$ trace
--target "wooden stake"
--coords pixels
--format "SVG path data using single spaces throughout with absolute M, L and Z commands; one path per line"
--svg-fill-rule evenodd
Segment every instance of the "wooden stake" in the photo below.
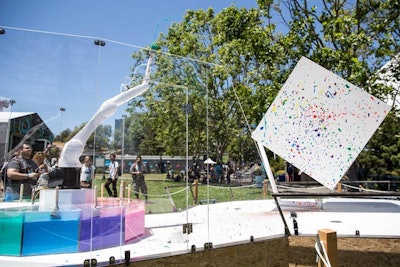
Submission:
M 341 193 L 342 191 L 342 185 L 340 181 L 337 185 L 337 192 Z
M 264 199 L 266 199 L 268 194 L 268 180 L 266 179 L 264 179 L 263 184 L 263 195 Z
M 128 203 L 130 203 L 131 193 L 131 184 L 128 184 L 128 192 L 127 193 Z
M 321 229 L 319 230 L 318 231 L 318 235 L 320 240 L 324 246 L 326 250 L 329 261 L 331 265 L 331 267 L 336 267 L 338 266 L 337 261 L 337 238 L 336 231 L 329 229 Z M 326 266 L 320 258 L 318 261 L 318 267 L 326 267 Z M 321 251 L 322 256 L 323 255 L 323 251 Z
M 193 189 L 194 193 L 193 191 L 194 198 L 193 200 L 195 205 L 196 204 L 198 203 L 198 186 L 199 182 L 198 179 L 195 179 L 192 185 L 193 185 L 194 191 Z

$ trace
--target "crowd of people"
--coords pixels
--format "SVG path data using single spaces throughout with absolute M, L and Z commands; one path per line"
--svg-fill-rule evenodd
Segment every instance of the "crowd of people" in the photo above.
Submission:
M 182 181 L 186 181 L 188 175 L 188 182 L 192 183 L 196 180 L 203 184 L 211 183 L 216 184 L 230 184 L 232 178 L 235 174 L 234 168 L 229 165 L 231 164 L 224 164 L 218 163 L 216 164 L 205 164 L 202 168 L 198 165 L 194 164 L 193 167 L 190 167 L 187 175 L 183 170 L 179 173 L 175 174 L 172 170 L 172 168 L 168 168 L 167 179 L 171 179 L 177 182 Z
M 3 163 L 1 170 L 2 182 L 2 189 L 5 193 L 4 199 L 9 200 L 15 200 L 20 198 L 20 193 L 22 193 L 24 198 L 32 197 L 35 192 L 47 187 L 51 174 L 57 170 L 57 163 L 56 159 L 59 154 L 59 149 L 53 145 L 49 145 L 44 151 L 40 151 L 34 152 L 30 143 L 23 143 L 15 152 L 12 158 L 8 161 Z M 138 200 L 140 191 L 147 202 L 148 197 L 145 176 L 147 172 L 146 166 L 143 162 L 141 156 L 137 156 L 135 163 L 130 166 L 130 172 L 134 188 L 135 195 Z M 117 186 L 117 182 L 120 175 L 120 167 L 115 153 L 110 153 L 110 163 L 108 167 L 109 176 L 104 185 L 109 197 L 118 197 Z M 93 182 L 95 175 L 95 169 L 90 156 L 85 156 L 82 161 L 82 165 L 79 176 L 79 188 L 92 188 Z M 56 155 L 51 155 L 51 150 L 55 151 Z M 24 190 L 21 192 L 21 187 Z
M 136 160 L 131 166 L 129 171 L 132 177 L 132 181 L 133 185 L 134 193 L 137 199 L 139 199 L 139 193 L 141 192 L 147 202 L 148 198 L 147 187 L 145 180 L 145 175 L 147 172 L 147 168 L 143 161 L 141 156 L 139 155 Z M 110 159 L 110 163 L 108 166 L 108 176 L 104 185 L 105 188 L 109 197 L 118 197 L 118 193 L 117 184 L 119 176 L 121 176 L 121 167 L 116 159 L 116 154 L 114 153 L 109 154 Z M 92 188 L 92 182 L 94 178 L 95 168 L 92 164 L 91 160 L 89 156 L 85 156 L 81 170 L 80 175 L 80 188 Z
M 20 193 L 22 193 L 24 198 L 30 198 L 35 192 L 47 187 L 52 173 L 57 170 L 57 161 L 51 157 L 50 152 L 55 149 L 58 158 L 59 152 L 57 147 L 50 145 L 43 151 L 34 152 L 30 143 L 23 143 L 16 151 L 13 156 L 9 161 L 3 163 L 1 170 L 2 181 L 2 189 L 5 193 L 4 200 L 15 200 L 20 198 Z M 137 156 L 135 163 L 131 165 L 130 172 L 136 198 L 139 199 L 139 193 L 141 192 L 147 202 L 148 199 L 147 188 L 144 175 L 148 172 L 146 166 L 143 162 L 141 156 Z M 108 167 L 108 177 L 104 185 L 109 197 L 118 197 L 117 184 L 121 169 L 114 153 L 110 153 L 110 163 Z M 83 188 L 92 188 L 95 175 L 95 167 L 90 156 L 84 156 L 80 170 L 78 187 Z M 21 192 L 21 187 L 24 190 Z
M 16 196 L 20 191 L 21 185 L 23 185 L 23 197 L 29 197 L 34 192 L 47 187 L 52 173 L 57 170 L 57 159 L 60 151 L 56 146 L 50 145 L 43 151 L 33 152 L 30 143 L 24 143 L 15 153 L 13 157 L 7 162 L 3 166 L 1 171 L 3 175 L 3 188 L 8 189 Z M 235 175 L 234 169 L 228 164 L 216 163 L 218 164 L 206 164 L 202 167 L 195 164 L 189 169 L 187 174 L 182 171 L 174 175 L 171 164 L 168 165 L 167 172 L 167 177 L 179 181 L 188 181 L 192 183 L 195 179 L 204 184 L 210 183 L 231 184 L 231 177 Z M 129 172 L 132 178 L 133 190 L 136 198 L 139 199 L 141 194 L 145 201 L 149 201 L 145 176 L 149 172 L 148 167 L 143 161 L 139 154 L 134 163 L 130 165 Z M 121 175 L 121 167 L 116 159 L 116 153 L 109 153 L 110 163 L 108 166 L 108 176 L 104 184 L 104 187 L 109 197 L 118 197 L 117 183 L 118 179 Z M 96 169 L 90 156 L 84 156 L 81 161 L 82 165 L 80 169 L 78 187 L 83 188 L 92 188 Z
M 5 193 L 4 199 L 9 200 L 18 199 L 21 192 L 21 185 L 23 185 L 22 195 L 26 197 L 29 196 L 42 188 L 47 186 L 50 174 L 54 172 L 56 165 L 49 154 L 54 147 L 50 144 L 44 151 L 40 151 L 33 153 L 31 143 L 23 143 L 14 153 L 13 157 L 8 161 L 4 162 L 1 170 L 3 189 Z

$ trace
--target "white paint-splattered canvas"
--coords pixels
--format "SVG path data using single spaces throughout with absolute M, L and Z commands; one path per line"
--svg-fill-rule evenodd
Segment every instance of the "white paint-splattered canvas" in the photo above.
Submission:
M 308 59 L 303 57 L 298 63 L 252 135 L 254 139 L 298 168 L 329 189 L 333 189 L 340 180 L 364 147 L 390 110 L 388 105 L 338 76 Z

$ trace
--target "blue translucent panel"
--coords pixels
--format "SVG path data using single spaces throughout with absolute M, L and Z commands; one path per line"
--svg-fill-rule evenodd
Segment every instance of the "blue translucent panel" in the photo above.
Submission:
M 23 212 L 14 210 L 15 209 L 11 209 L 6 211 L 0 211 L 0 255 L 9 255 L 18 256 L 20 255 L 22 238 L 23 222 Z
M 50 211 L 36 212 L 26 212 L 25 216 L 23 236 L 22 253 L 23 256 L 32 255 L 38 255 L 60 253 L 67 253 L 78 252 L 79 223 L 81 215 L 81 211 L 65 211 L 59 210 L 55 212 Z

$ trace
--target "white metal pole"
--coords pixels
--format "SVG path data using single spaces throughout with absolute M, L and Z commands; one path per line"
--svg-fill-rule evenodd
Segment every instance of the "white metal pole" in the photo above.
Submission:
M 5 144 L 4 158 L 4 162 L 8 161 L 9 159 L 8 153 L 9 151 L 10 141 L 9 143 L 10 135 L 11 124 L 12 114 L 12 107 L 16 102 L 15 100 L 10 99 L 8 102 L 10 106 L 9 119 L 8 118 L 7 128 Z
M 264 146 L 259 142 L 257 140 L 257 145 L 258 145 L 261 156 L 262 161 L 269 180 L 270 182 L 273 193 L 278 193 L 278 190 L 274 179 L 273 174 L 271 170 L 267 156 L 265 150 Z
M 125 123 L 126 115 L 121 116 L 123 117 L 122 122 L 122 136 L 121 153 L 121 167 L 120 165 L 121 171 L 121 176 L 123 176 L 124 172 L 123 164 L 124 158 L 124 143 L 125 127 Z

